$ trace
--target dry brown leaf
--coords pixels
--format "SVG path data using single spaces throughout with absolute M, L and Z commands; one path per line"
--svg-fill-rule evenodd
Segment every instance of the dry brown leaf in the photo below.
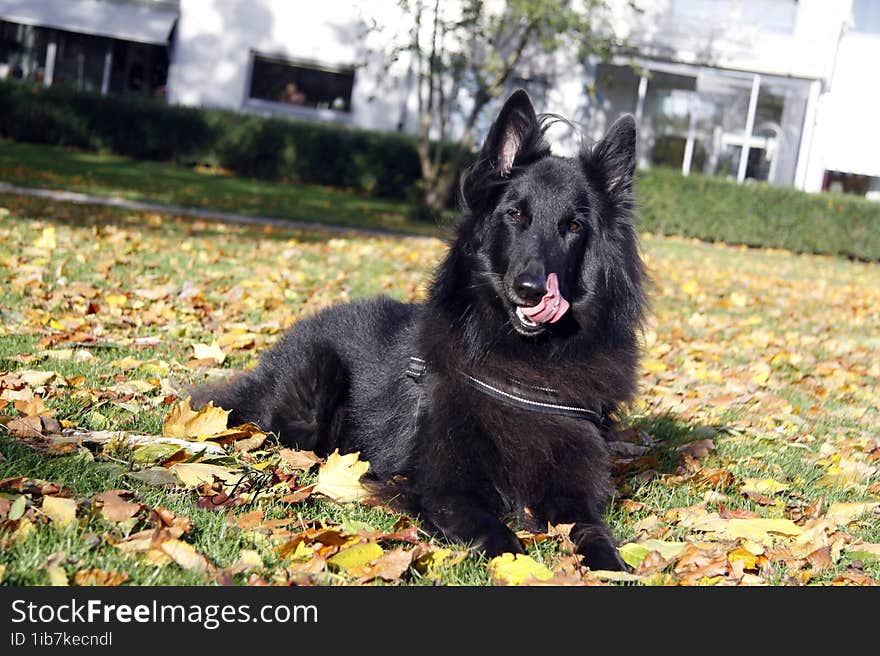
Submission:
M 263 511 L 261 507 L 259 509 L 239 515 L 235 519 L 235 523 L 241 530 L 250 530 L 258 527 L 263 521 Z
M 362 582 L 368 582 L 378 578 L 389 582 L 399 580 L 410 567 L 417 553 L 417 549 L 403 549 L 399 548 L 385 552 L 379 557 L 366 565 L 349 569 L 348 573 L 356 577 Z
M 77 572 L 74 576 L 74 583 L 78 586 L 118 586 L 124 583 L 128 578 L 128 574 L 124 572 L 113 572 L 100 569 L 85 569 Z
M 310 469 L 323 460 L 312 451 L 295 450 L 284 448 L 279 451 L 279 455 L 283 464 L 287 465 L 290 469 L 306 471 Z
M 141 505 L 123 500 L 120 496 L 121 490 L 110 490 L 94 496 L 95 501 L 100 502 L 102 513 L 109 521 L 117 523 L 125 521 L 135 516 L 141 510 Z

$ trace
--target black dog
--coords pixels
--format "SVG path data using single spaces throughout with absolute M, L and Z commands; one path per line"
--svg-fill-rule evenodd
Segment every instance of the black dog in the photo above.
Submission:
M 360 451 L 375 481 L 404 480 L 385 488 L 393 506 L 419 516 L 427 526 L 449 538 L 477 546 L 489 555 L 523 550 L 503 518 L 516 517 L 522 526 L 546 530 L 547 524 L 575 523 L 570 535 L 587 564 L 594 569 L 624 568 L 602 515 L 610 495 L 609 457 L 606 442 L 617 409 L 634 396 L 638 358 L 637 337 L 644 311 L 643 268 L 633 224 L 632 184 L 635 164 L 635 124 L 629 115 L 615 122 L 604 139 L 575 158 L 552 156 L 544 135 L 546 122 L 537 118 L 526 92 L 519 90 L 503 106 L 474 165 L 462 179 L 462 200 L 465 208 L 448 254 L 436 273 L 425 304 L 404 304 L 385 297 L 340 305 L 301 322 L 263 356 L 258 367 L 223 386 L 196 391 L 195 407 L 210 401 L 232 411 L 231 424 L 250 421 L 278 434 L 283 442 L 320 453 Z

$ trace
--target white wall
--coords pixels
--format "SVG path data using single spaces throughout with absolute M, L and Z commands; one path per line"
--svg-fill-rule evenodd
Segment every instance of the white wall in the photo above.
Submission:
M 808 191 L 820 191 L 824 170 L 835 170 L 880 178 L 880 87 L 874 68 L 880 60 L 880 35 L 846 33 L 841 40 L 833 76 L 828 82 L 827 91 L 820 101 L 816 122 L 816 142 L 809 160 L 805 186 Z
M 359 3 L 348 0 L 323 0 L 316 2 L 301 0 L 180 0 L 180 11 L 168 83 L 169 102 L 187 105 L 203 105 L 238 110 L 248 109 L 248 90 L 251 52 L 287 58 L 313 60 L 329 66 L 348 67 L 359 65 L 366 60 L 359 18 Z M 356 70 L 351 114 L 334 113 L 341 120 L 376 129 L 395 129 L 402 109 L 402 83 L 387 85 L 384 93 L 376 94 L 376 76 Z M 308 109 L 277 107 L 279 111 L 313 117 L 317 114 Z M 369 3 L 387 13 L 395 5 L 385 0 Z
M 637 0 L 637 5 L 644 10 L 641 14 L 631 11 L 626 0 L 615 0 L 617 7 L 615 29 L 644 55 L 670 59 L 683 63 L 704 64 L 768 74 L 815 78 L 825 76 L 829 71 L 830 56 L 835 45 L 841 23 L 848 14 L 850 0 L 800 0 L 793 4 L 796 10 L 794 25 L 790 32 L 763 28 L 755 24 L 753 14 L 762 7 L 758 2 L 771 6 L 784 4 L 792 0 L 722 0 Z

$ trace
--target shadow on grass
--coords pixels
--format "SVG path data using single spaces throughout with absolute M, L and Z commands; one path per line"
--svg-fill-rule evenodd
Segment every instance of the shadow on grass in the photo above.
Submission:
M 398 234 L 432 236 L 436 233 L 436 226 L 412 220 L 407 203 L 398 200 L 376 197 L 350 190 L 305 184 L 270 181 L 198 171 L 188 167 L 149 161 L 138 161 L 116 156 L 82 152 L 63 148 L 3 141 L 0 150 L 0 179 L 24 186 L 51 188 L 182 206 L 195 209 L 215 210 L 337 226 L 383 230 Z
M 119 227 L 134 228 L 145 234 L 167 234 L 174 232 L 190 237 L 228 239 L 234 235 L 236 239 L 255 240 L 287 241 L 295 237 L 299 242 L 316 243 L 350 237 L 347 233 L 324 231 L 320 227 L 304 229 L 293 226 L 267 226 L 240 224 L 229 224 L 205 218 L 189 217 L 145 211 L 139 211 L 95 205 L 51 201 L 41 198 L 14 195 L 0 194 L 0 204 L 16 216 L 76 227 Z M 359 234 L 354 232 L 350 235 L 362 239 L 373 239 L 381 237 Z M 388 238 L 397 236 L 389 233 Z M 344 228 L 353 226 L 335 226 Z
M 616 468 L 619 488 L 631 488 L 656 475 L 673 474 L 677 473 L 682 462 L 681 448 L 687 445 L 714 437 L 724 430 L 722 425 L 710 426 L 695 424 L 670 413 L 635 417 L 625 424 L 627 431 L 634 430 L 637 435 L 646 434 L 652 438 L 651 443 L 646 445 L 644 452 L 633 455 L 617 457 Z

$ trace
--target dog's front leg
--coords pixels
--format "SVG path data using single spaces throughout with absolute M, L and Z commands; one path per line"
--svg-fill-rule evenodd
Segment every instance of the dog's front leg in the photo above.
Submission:
M 541 509 L 543 517 L 552 525 L 563 524 L 574 524 L 569 535 L 585 565 L 594 570 L 626 571 L 627 566 L 620 557 L 615 541 L 598 508 L 594 508 L 587 498 L 566 497 L 557 498 L 545 503 Z
M 480 507 L 474 498 L 464 494 L 454 495 L 445 494 L 427 496 L 422 500 L 423 518 L 447 539 L 469 545 L 483 552 L 491 558 L 505 552 L 523 553 L 522 547 L 512 530 L 508 527 L 493 513 Z

